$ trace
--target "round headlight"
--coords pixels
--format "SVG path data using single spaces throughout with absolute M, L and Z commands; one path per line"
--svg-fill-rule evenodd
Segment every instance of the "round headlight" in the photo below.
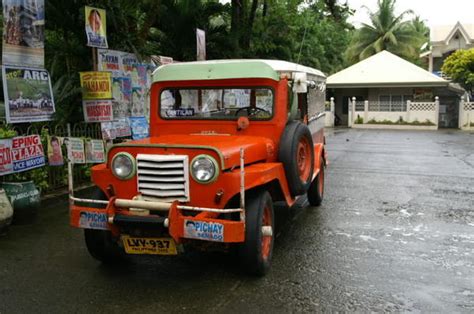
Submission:
M 114 156 L 111 164 L 112 172 L 117 178 L 121 180 L 125 180 L 129 179 L 134 176 L 135 172 L 135 160 L 133 156 L 127 153 L 119 153 Z
M 200 155 L 195 157 L 191 163 L 191 174 L 195 180 L 201 183 L 209 183 L 214 181 L 217 177 L 219 172 L 218 165 L 215 159 L 210 156 L 206 155 Z

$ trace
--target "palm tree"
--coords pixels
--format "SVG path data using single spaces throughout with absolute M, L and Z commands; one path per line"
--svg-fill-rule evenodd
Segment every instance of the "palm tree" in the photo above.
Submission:
M 395 4 L 396 0 L 378 0 L 378 10 L 374 12 L 369 11 L 370 24 L 363 23 L 361 28 L 356 31 L 346 53 L 347 60 L 351 63 L 355 63 L 384 50 L 389 51 L 411 61 L 415 61 L 418 57 L 417 53 L 421 44 L 423 35 L 418 32 L 413 26 L 411 21 L 404 20 L 405 16 L 414 13 L 410 10 L 405 11 L 398 15 L 395 15 Z

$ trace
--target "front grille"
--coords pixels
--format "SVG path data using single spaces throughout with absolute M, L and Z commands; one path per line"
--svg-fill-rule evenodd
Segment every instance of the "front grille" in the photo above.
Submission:
M 189 201 L 189 173 L 188 156 L 184 155 L 159 155 L 137 154 L 137 170 L 138 190 L 145 199 L 150 199 L 168 202 L 177 200 L 184 202 Z

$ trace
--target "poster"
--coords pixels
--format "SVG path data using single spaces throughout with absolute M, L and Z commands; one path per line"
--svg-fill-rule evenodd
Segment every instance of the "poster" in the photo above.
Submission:
M 61 138 L 54 136 L 48 136 L 47 153 L 48 151 L 48 164 L 51 166 L 62 166 L 64 163 L 61 144 Z
M 68 154 L 68 158 L 71 163 L 76 164 L 81 164 L 85 163 L 85 158 L 84 141 L 80 138 L 68 137 L 63 139 L 63 144 L 66 146 Z
M 196 39 L 197 55 L 197 59 L 195 60 L 201 61 L 206 60 L 206 46 L 205 31 L 197 28 L 196 31 Z
M 45 11 L 44 0 L 3 0 L 3 64 L 18 65 L 29 67 L 44 67 L 44 45 L 45 23 Z
M 25 171 L 44 166 L 45 164 L 45 159 L 43 147 L 40 136 L 38 135 L 31 135 L 27 136 L 14 137 L 12 140 L 12 146 L 11 151 L 13 166 L 13 172 L 20 172 Z
M 132 134 L 132 139 L 137 140 L 147 138 L 149 137 L 149 126 L 148 122 L 145 117 L 131 117 L 130 119 L 129 117 Z
M 114 128 L 114 123 L 112 122 L 102 122 L 101 124 L 102 138 L 105 140 L 111 140 L 116 139 L 117 135 L 116 131 Z
M 83 106 L 84 118 L 85 122 L 96 122 L 113 121 L 113 115 L 112 100 L 83 100 Z
M 135 54 L 129 53 L 123 53 L 121 56 L 121 68 L 125 75 L 130 75 L 133 70 L 135 65 L 140 63 L 138 59 Z
M 127 77 L 115 77 L 112 79 L 113 83 L 112 89 L 113 103 L 113 112 L 114 118 L 124 118 L 129 117 L 131 112 L 131 108 L 132 88 L 131 79 Z
M 127 118 L 121 118 L 123 119 L 119 119 L 113 122 L 113 126 L 116 132 L 116 136 L 119 137 L 129 137 L 132 135 L 129 121 Z
M 12 139 L 0 139 L 0 175 L 5 175 L 13 172 L 13 166 L 11 154 L 12 143 Z
M 83 90 L 83 100 L 98 100 L 111 99 L 112 97 L 111 72 L 80 72 L 80 78 L 81 86 Z
M 87 140 L 86 143 L 85 147 L 86 155 L 86 162 L 89 163 L 102 163 L 106 160 L 105 159 L 104 145 L 102 140 Z
M 54 102 L 49 73 L 43 69 L 25 68 L 5 65 L 2 68 L 4 91 L 6 116 L 8 123 L 15 123 L 34 122 L 51 120 L 55 110 Z
M 113 75 L 117 75 L 121 76 L 122 71 L 123 73 L 121 57 L 124 53 L 120 51 L 104 49 L 98 49 L 97 54 L 98 52 L 98 67 L 99 71 L 109 71 L 113 73 Z
M 141 117 L 145 116 L 146 111 L 145 108 L 145 100 L 143 92 L 144 89 L 140 87 L 134 87 L 132 90 L 132 103 L 131 116 L 134 117 Z
M 106 10 L 85 6 L 85 28 L 87 39 L 87 46 L 91 47 L 104 48 L 108 48 L 107 38 L 106 31 Z

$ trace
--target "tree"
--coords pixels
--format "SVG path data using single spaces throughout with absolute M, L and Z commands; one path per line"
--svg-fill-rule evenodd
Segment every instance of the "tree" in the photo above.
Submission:
M 361 28 L 355 33 L 346 54 L 347 60 L 351 63 L 355 63 L 384 50 L 389 51 L 411 61 L 418 59 L 419 48 L 425 37 L 423 33 L 419 33 L 413 26 L 412 22 L 403 19 L 408 15 L 414 13 L 410 10 L 405 11 L 398 15 L 395 14 L 395 0 L 378 0 L 378 10 L 374 12 L 369 12 L 370 24 L 363 23 Z
M 461 85 L 467 91 L 472 95 L 474 91 L 474 48 L 467 50 L 458 50 L 449 56 L 444 62 L 442 67 L 442 71 L 449 77 L 453 80 Z

